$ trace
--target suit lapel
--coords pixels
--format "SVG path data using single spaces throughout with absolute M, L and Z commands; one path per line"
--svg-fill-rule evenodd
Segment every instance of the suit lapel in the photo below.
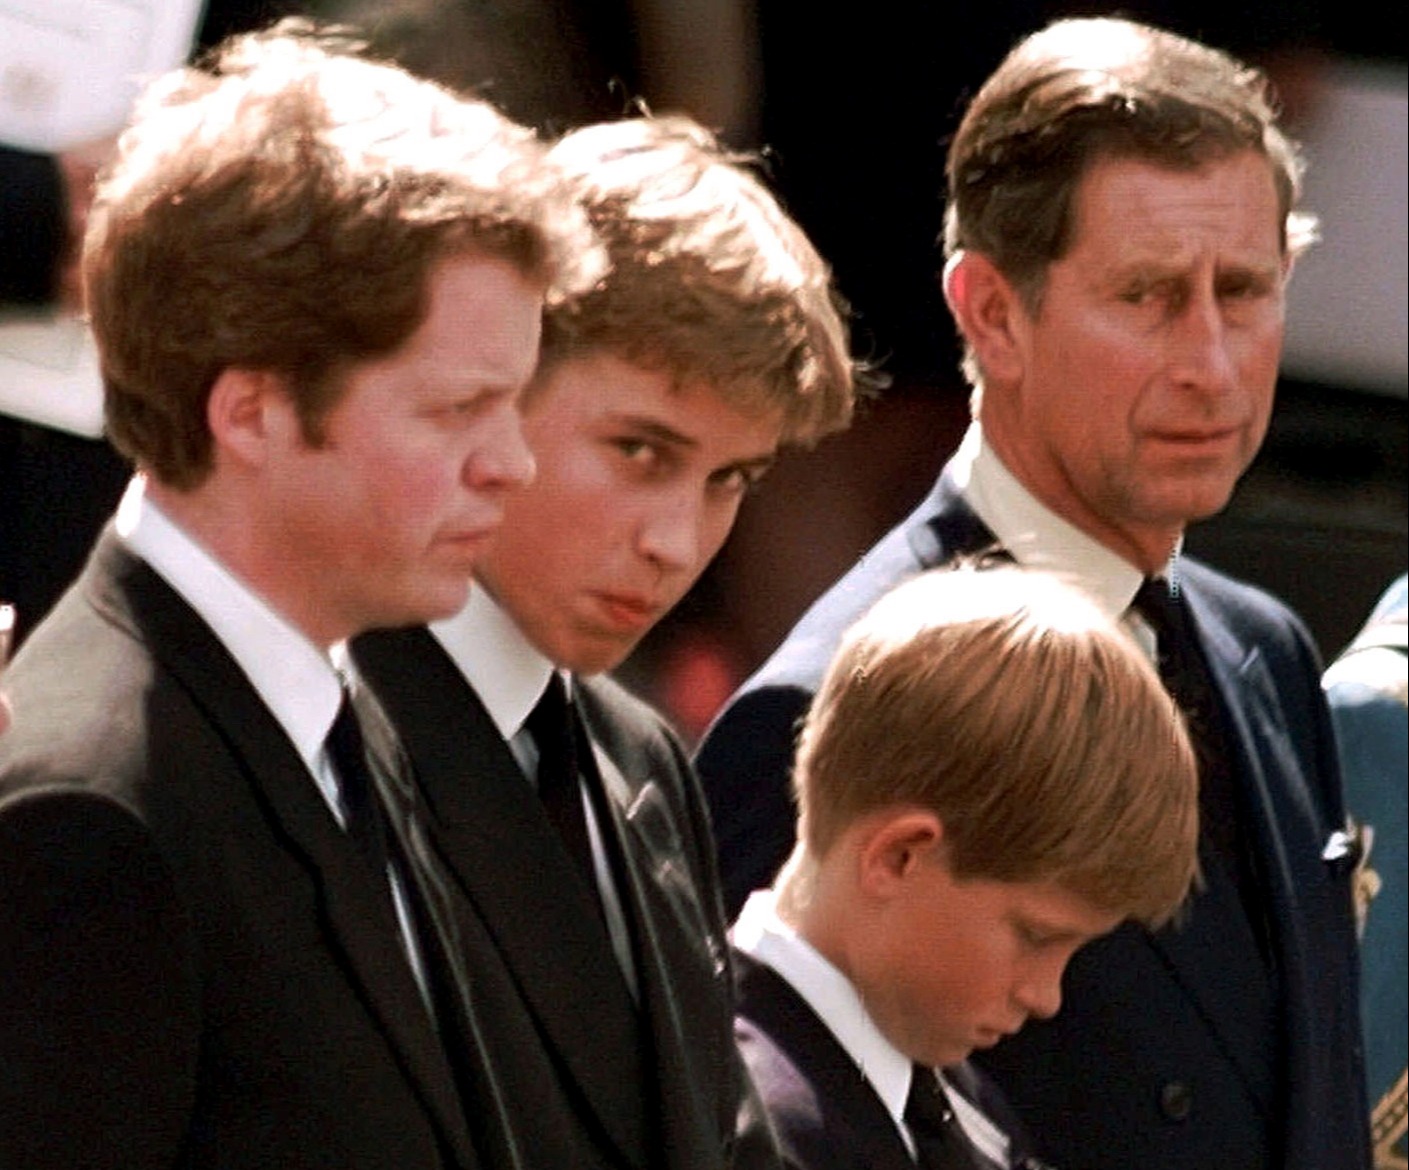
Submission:
M 656 1098 L 662 1125 L 661 1145 L 671 1166 L 686 1170 L 716 1163 L 722 1138 L 719 1111 L 726 1074 L 702 1075 L 701 1070 L 725 1070 L 735 1058 L 730 1037 L 729 996 L 720 988 L 728 966 L 723 944 L 703 917 L 696 888 L 665 792 L 653 776 L 645 753 L 618 761 L 604 745 L 602 733 L 610 719 L 610 709 L 602 707 L 600 693 L 589 683 L 580 688 L 582 710 L 606 800 L 608 817 L 602 831 L 613 835 L 620 859 L 621 903 L 632 925 L 641 1004 L 649 1021 L 656 1075 Z M 630 747 L 611 737 L 621 752 Z
M 634 1005 L 601 923 L 594 895 L 580 877 L 508 747 L 478 697 L 428 630 L 414 629 L 359 639 L 354 651 L 361 670 L 393 721 L 418 775 L 440 852 L 491 939 L 542 1033 L 623 1156 L 636 1161 L 648 1147 L 648 1124 L 639 1087 L 647 1080 L 640 1058 L 641 1038 Z
M 891 1114 L 837 1039 L 790 984 L 769 967 L 738 951 L 734 956 L 740 1017 L 756 1026 L 805 1078 L 817 1104 L 813 1122 L 819 1129 L 819 1139 L 836 1144 L 836 1164 L 863 1166 L 871 1170 L 914 1170 L 914 1164 Z
M 95 556 L 95 605 L 149 644 L 153 655 L 175 676 L 207 713 L 212 727 L 227 741 L 274 833 L 303 861 L 315 884 L 329 944 L 400 1065 L 465 1166 L 476 1164 L 450 1070 L 408 964 L 389 901 L 335 821 L 289 739 L 237 665 L 201 618 L 148 565 L 129 554 L 107 533 Z
M 1200 861 L 1209 880 L 1195 900 L 1188 924 L 1147 935 L 1186 990 L 1262 1108 L 1270 1113 L 1276 1104 L 1272 1097 L 1278 1077 L 1258 1026 L 1266 1013 L 1248 1008 L 1249 998 L 1265 988 L 1264 1003 L 1273 987 L 1233 879 L 1220 861 L 1201 850 Z M 1229 762 L 1239 780 L 1245 831 L 1257 835 L 1257 853 L 1264 861 L 1259 877 L 1265 888 L 1264 906 L 1286 905 L 1288 875 L 1279 864 L 1269 869 L 1264 860 L 1278 856 L 1282 846 L 1264 833 L 1267 825 L 1294 823 L 1292 818 L 1281 817 L 1267 786 L 1250 724 L 1249 712 L 1275 700 L 1268 685 L 1258 685 L 1260 660 L 1191 589 L 1185 591 L 1228 731 L 1228 750 L 1235 755 Z M 1274 941 L 1286 927 L 1285 920 L 1271 923 Z M 1268 1058 L 1252 1066 L 1246 1062 L 1260 1053 Z M 1231 945 L 1230 931 L 1239 934 L 1238 945 Z

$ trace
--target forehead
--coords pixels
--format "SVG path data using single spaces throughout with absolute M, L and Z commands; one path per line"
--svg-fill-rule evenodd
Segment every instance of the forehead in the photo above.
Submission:
M 1014 882 L 976 878 L 954 881 L 954 890 L 970 923 L 1021 925 L 1049 935 L 1084 939 L 1106 933 L 1118 924 L 1120 916 L 1098 906 L 1066 887 L 1054 881 L 1028 881 Z
M 1283 227 L 1272 165 L 1256 151 L 1244 151 L 1189 169 L 1177 169 L 1134 158 L 1105 158 L 1094 163 L 1078 185 L 1072 209 L 1072 240 L 1064 260 L 1114 264 L 1155 260 L 1174 268 L 1211 254 L 1220 260 L 1256 263 L 1276 262 L 1282 251 Z
M 778 443 L 783 423 L 781 410 L 744 408 L 729 392 L 701 379 L 680 380 L 668 369 L 639 365 L 604 350 L 566 357 L 543 370 L 525 406 L 528 418 L 560 423 L 571 419 L 587 424 L 595 422 L 657 428 L 701 448 L 730 450 L 743 446 L 742 458 L 768 454 Z

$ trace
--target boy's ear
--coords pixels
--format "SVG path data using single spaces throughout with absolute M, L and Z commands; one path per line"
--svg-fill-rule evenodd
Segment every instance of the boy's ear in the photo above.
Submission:
M 1025 307 L 1016 289 L 988 257 L 978 252 L 963 250 L 954 254 L 946 264 L 943 280 L 945 298 L 964 338 L 972 350 L 984 375 L 986 384 L 1010 382 L 1020 379 L 1023 368 L 1028 319 Z
M 858 859 L 860 883 L 864 893 L 874 898 L 887 899 L 901 891 L 920 865 L 938 850 L 944 837 L 943 821 L 932 810 L 905 808 L 884 816 L 878 820 L 860 843 Z

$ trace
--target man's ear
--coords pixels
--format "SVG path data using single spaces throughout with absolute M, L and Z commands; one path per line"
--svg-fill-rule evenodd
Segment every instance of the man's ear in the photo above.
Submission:
M 280 376 L 270 371 L 226 367 L 216 378 L 207 401 L 206 413 L 217 460 L 229 459 L 252 466 L 261 464 L 267 455 L 269 443 L 286 425 L 286 417 L 295 415 Z
M 1025 307 L 1015 288 L 988 257 L 978 252 L 961 250 L 951 257 L 945 267 L 943 285 L 946 300 L 964 338 L 973 352 L 988 384 L 1019 380 L 1023 371 L 1027 318 Z
M 919 866 L 937 851 L 943 839 L 943 823 L 935 812 L 917 808 L 905 808 L 879 818 L 860 844 L 858 859 L 860 884 L 866 895 L 887 900 L 903 889 L 908 879 L 913 878 Z

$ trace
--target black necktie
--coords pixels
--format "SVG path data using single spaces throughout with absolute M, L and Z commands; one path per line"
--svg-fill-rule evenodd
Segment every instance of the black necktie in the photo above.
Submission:
M 904 1120 L 916 1145 L 917 1165 L 923 1170 L 975 1170 L 988 1163 L 979 1161 L 968 1137 L 955 1115 L 943 1085 L 933 1070 L 917 1063 L 912 1069 L 910 1088 L 904 1111 Z
M 1131 604 L 1155 633 L 1159 673 L 1167 689 L 1185 714 L 1199 763 L 1199 798 L 1202 839 L 1207 849 L 1222 862 L 1236 883 L 1249 920 L 1260 933 L 1264 926 L 1254 862 L 1243 830 L 1243 818 L 1223 717 L 1185 600 L 1176 588 L 1161 578 L 1146 578 Z
M 538 750 L 537 790 L 544 809 L 560 835 L 567 850 L 595 895 L 597 890 L 595 867 L 583 805 L 579 756 L 579 732 L 577 714 L 568 697 L 562 676 L 555 669 L 550 676 L 547 687 L 525 722 Z
M 461 1098 L 476 1147 L 490 1159 L 488 1165 L 520 1166 L 505 1098 L 477 1020 L 463 948 L 459 945 L 450 881 L 431 845 L 416 805 L 415 784 L 402 762 L 399 744 L 382 752 L 392 773 L 383 787 L 378 785 L 357 707 L 361 703 L 379 731 L 381 743 L 395 742 L 395 734 L 373 700 L 364 693 L 356 700 L 345 686 L 340 707 L 325 744 L 337 773 L 347 818 L 346 831 L 374 873 L 395 916 L 387 870 L 394 872 L 409 912 L 433 1016 Z
M 385 883 L 389 859 L 386 820 L 368 763 L 365 743 L 350 693 L 344 688 L 340 706 L 327 738 L 327 750 L 337 772 L 347 820 L 346 830 L 373 872 Z

